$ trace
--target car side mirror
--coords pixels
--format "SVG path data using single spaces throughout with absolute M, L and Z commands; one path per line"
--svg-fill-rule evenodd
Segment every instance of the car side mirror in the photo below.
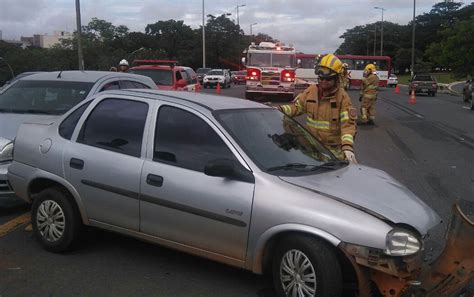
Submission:
M 245 182 L 253 183 L 255 182 L 253 174 L 244 168 L 237 162 L 233 160 L 229 159 L 217 159 L 208 162 L 204 169 L 204 173 L 209 176 L 221 177 L 228 178 Z
M 186 87 L 187 83 L 184 79 L 180 79 L 179 81 L 178 79 L 177 86 L 178 88 L 182 88 Z
M 245 57 L 242 57 L 241 61 L 243 65 L 244 64 L 245 66 L 246 58 Z

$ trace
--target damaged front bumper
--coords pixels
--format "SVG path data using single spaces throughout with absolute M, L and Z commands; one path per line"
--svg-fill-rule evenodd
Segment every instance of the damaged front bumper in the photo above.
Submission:
M 372 283 L 376 285 L 380 293 L 384 296 L 447 296 L 452 296 L 462 290 L 474 277 L 474 222 L 462 212 L 457 203 L 453 208 L 446 234 L 446 245 L 440 256 L 429 265 L 423 264 L 421 252 L 413 256 L 401 257 L 389 257 L 379 251 L 343 243 L 339 247 L 352 264 L 358 279 L 359 297 L 372 296 Z

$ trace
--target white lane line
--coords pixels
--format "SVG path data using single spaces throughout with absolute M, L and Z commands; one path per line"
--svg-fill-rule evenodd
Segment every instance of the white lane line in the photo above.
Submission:
M 467 109 L 470 110 L 470 107 L 466 106 L 462 106 L 463 109 Z

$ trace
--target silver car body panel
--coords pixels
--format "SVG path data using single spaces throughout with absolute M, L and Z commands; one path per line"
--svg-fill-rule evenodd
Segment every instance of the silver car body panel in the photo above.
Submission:
M 80 203 L 80 209 L 85 223 L 137 237 L 260 273 L 262 269 L 265 247 L 270 239 L 285 232 L 303 232 L 319 236 L 334 245 L 344 242 L 380 249 L 385 249 L 386 234 L 393 228 L 393 223 L 374 214 L 389 207 L 387 199 L 377 199 L 375 190 L 383 192 L 387 191 L 401 202 L 415 198 L 413 205 L 422 205 L 414 195 L 384 173 L 361 166 L 355 166 L 304 177 L 279 177 L 262 172 L 252 161 L 213 116 L 213 109 L 269 108 L 251 101 L 182 92 L 137 90 L 133 91 L 112 91 L 101 93 L 82 115 L 70 141 L 58 136 L 58 126 L 67 114 L 54 123 L 35 125 L 24 124 L 20 127 L 15 152 L 15 157 L 9 174 L 13 187 L 23 199 L 30 201 L 28 187 L 35 178 L 50 175 L 60 180 Z M 153 143 L 157 110 L 162 105 L 173 105 L 188 110 L 208 123 L 224 141 L 242 165 L 251 171 L 255 179 L 255 184 L 208 176 L 201 173 L 153 161 Z M 81 127 L 95 104 L 99 101 L 111 97 L 151 102 L 143 141 L 141 158 L 116 157 L 117 153 L 85 146 L 75 142 Z M 82 176 L 65 169 L 72 156 L 91 158 L 85 165 L 95 162 L 96 169 Z M 424 228 L 433 217 L 429 212 L 422 212 L 404 221 L 404 216 L 392 217 L 396 221 Z M 104 188 L 99 186 L 97 192 L 89 192 L 81 181 L 86 178 L 92 182 L 113 187 L 112 191 L 122 197 L 104 194 Z M 163 176 L 163 187 L 150 187 L 145 180 L 149 173 Z M 371 193 L 355 186 L 377 176 L 380 181 Z M 52 146 L 46 153 L 41 153 L 39 147 L 45 139 L 50 139 Z M 371 206 L 363 204 L 363 196 L 371 194 Z M 125 208 L 131 209 L 131 217 L 124 216 Z M 130 166 L 135 177 L 125 174 Z M 85 196 L 93 195 L 96 201 L 88 200 Z M 341 195 L 340 199 L 328 196 L 327 192 L 334 196 Z M 30 174 L 25 168 L 35 168 Z
M 360 208 L 365 211 L 379 215 L 393 223 L 400 224 L 407 224 L 417 229 L 420 234 L 424 235 L 433 227 L 441 222 L 441 218 L 427 205 L 408 189 L 385 172 L 383 171 L 360 165 L 351 165 L 342 169 L 315 176 L 293 177 L 281 177 L 281 179 L 289 183 L 300 186 L 326 196 Z

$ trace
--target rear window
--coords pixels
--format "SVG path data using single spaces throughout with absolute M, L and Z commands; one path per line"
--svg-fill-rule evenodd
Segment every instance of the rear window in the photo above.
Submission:
M 220 76 L 224 75 L 222 70 L 214 70 L 209 72 L 208 71 L 207 75 L 222 75 Z
M 209 73 L 208 72 L 212 69 L 208 68 L 200 68 L 196 70 L 196 73 L 203 74 Z
M 414 80 L 417 81 L 434 81 L 434 79 L 430 76 L 417 76 L 419 75 L 415 76 Z
M 21 80 L 4 92 L 0 94 L 0 110 L 8 112 L 19 113 L 52 114 L 63 114 L 87 97 L 94 83 L 82 82 L 58 81 L 37 81 Z
M 157 85 L 173 85 L 173 73 L 171 70 L 159 69 L 131 69 L 127 72 L 131 73 L 147 76 L 151 78 Z

